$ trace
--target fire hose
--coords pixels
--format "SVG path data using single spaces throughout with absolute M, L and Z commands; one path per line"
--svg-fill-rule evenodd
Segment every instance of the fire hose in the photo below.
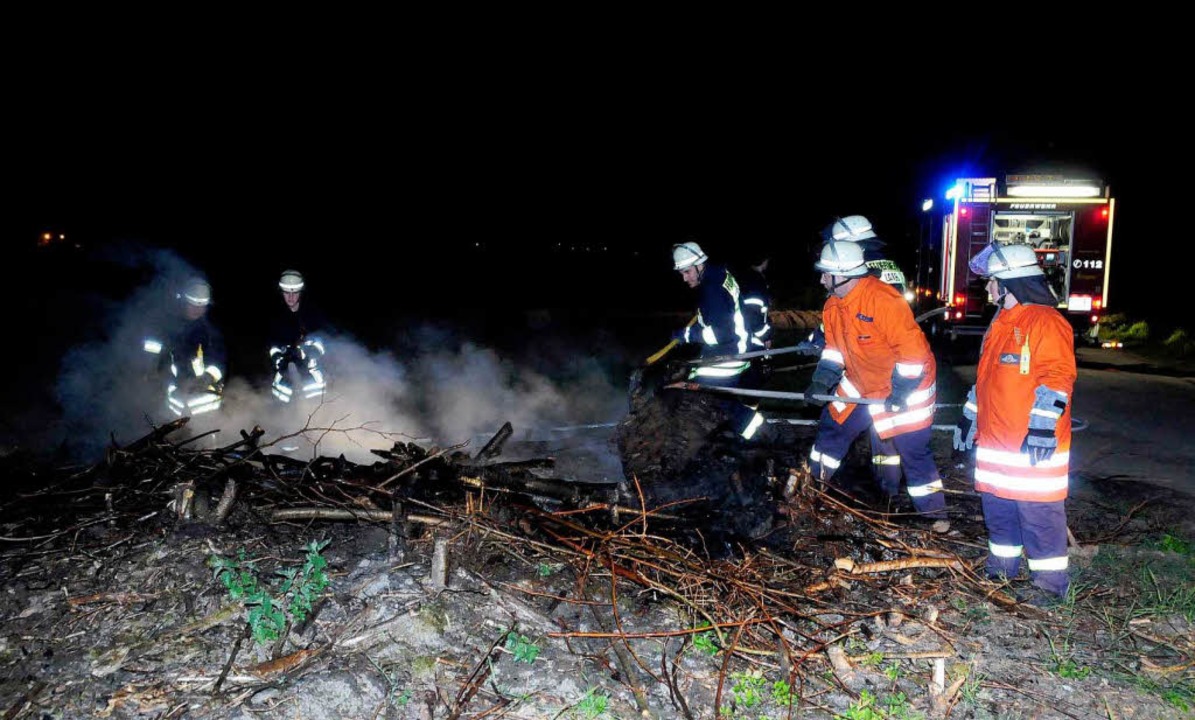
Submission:
M 775 391 L 714 386 L 691 382 L 677 382 L 665 386 L 665 389 L 679 389 L 693 391 L 705 391 L 749 397 L 788 400 L 805 400 L 809 398 L 817 401 L 867 405 L 883 405 L 887 400 L 879 398 L 860 398 L 815 394 L 810 396 L 800 392 Z M 1072 432 L 1082 431 L 1088 427 L 1088 423 L 1082 419 L 1072 418 Z M 937 403 L 933 408 L 960 407 L 960 403 Z M 934 430 L 953 430 L 955 425 L 933 425 Z M 818 420 L 811 420 L 808 424 L 816 424 Z M 790 422 L 790 424 L 807 424 L 803 422 Z M 784 422 L 784 419 L 776 419 L 776 422 Z

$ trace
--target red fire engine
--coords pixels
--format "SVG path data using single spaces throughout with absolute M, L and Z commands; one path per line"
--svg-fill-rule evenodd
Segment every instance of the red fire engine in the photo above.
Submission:
M 1095 341 L 1100 317 L 1107 309 L 1115 202 L 1108 187 L 1099 181 L 1055 175 L 1007 175 L 1002 183 L 993 178 L 960 178 L 947 196 L 952 202 L 943 218 L 938 275 L 938 299 L 947 306 L 940 329 L 951 337 L 984 333 L 993 310 L 986 300 L 985 280 L 970 272 L 967 262 L 990 243 L 1031 245 L 1059 302 L 1058 307 L 1076 328 L 1077 337 L 1085 341 Z

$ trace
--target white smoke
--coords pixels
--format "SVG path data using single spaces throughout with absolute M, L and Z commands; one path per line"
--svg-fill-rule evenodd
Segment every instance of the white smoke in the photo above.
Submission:
M 544 367 L 543 354 L 535 369 L 442 327 L 427 326 L 414 331 L 419 350 L 399 358 L 387 351 L 370 349 L 347 333 L 323 332 L 328 389 L 322 400 L 281 404 L 270 393 L 269 378 L 237 376 L 235 369 L 226 380 L 223 407 L 217 412 L 192 418 L 185 430 L 169 440 L 220 430 L 195 442 L 206 448 L 231 446 L 256 427 L 265 431 L 259 442 L 301 458 L 342 455 L 359 464 L 377 460 L 371 449 L 389 450 L 397 441 L 445 447 L 470 441 L 474 451 L 479 437 L 492 435 L 508 420 L 524 437 L 562 425 L 613 422 L 626 410 L 625 391 L 615 385 L 588 351 L 555 349 L 557 357 L 568 358 L 567 367 Z M 162 383 L 152 371 L 153 358 L 141 348 L 147 327 L 177 321 L 174 291 L 186 278 L 202 275 L 170 253 L 159 253 L 146 256 L 156 270 L 153 283 L 136 291 L 111 313 L 108 333 L 99 340 L 72 349 L 64 358 L 58 382 L 58 394 L 65 418 L 61 426 L 74 449 L 92 458 L 109 445 L 126 445 L 175 417 L 167 411 Z M 225 334 L 224 341 L 231 350 L 239 340 Z M 213 299 L 221 301 L 218 286 Z M 262 347 L 263 366 L 268 348 Z

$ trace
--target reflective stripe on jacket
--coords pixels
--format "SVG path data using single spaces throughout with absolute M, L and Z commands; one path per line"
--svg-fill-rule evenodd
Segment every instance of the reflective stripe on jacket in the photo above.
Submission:
M 894 371 L 908 378 L 920 378 L 917 387 L 909 397 L 907 406 L 899 412 L 889 412 L 881 405 L 868 406 L 877 434 L 885 439 L 931 426 L 936 398 L 936 363 L 926 338 L 914 319 L 908 304 L 897 290 L 873 277 L 865 275 L 845 298 L 830 297 L 822 310 L 826 344 L 821 357 L 844 365 L 845 373 L 835 393 L 844 397 L 887 398 L 891 392 Z M 856 407 L 851 403 L 831 402 L 830 413 L 840 425 Z
M 748 349 L 749 339 L 740 298 L 740 289 L 733 275 L 721 266 L 707 263 L 698 289 L 699 295 L 697 322 L 684 331 L 683 340 L 687 343 L 699 342 L 703 345 L 701 354 L 704 358 L 745 353 Z M 698 368 L 694 375 L 710 377 L 728 377 L 740 374 L 750 366 L 750 361 L 736 360 Z
M 1071 397 L 1077 374 L 1071 326 L 1057 310 L 1046 306 L 1029 304 L 1001 310 L 994 318 L 985 336 L 977 371 L 976 392 L 977 418 L 975 486 L 977 490 L 1007 499 L 1046 502 L 1067 498 L 1071 436 L 1071 401 L 1067 405 L 1056 425 L 1057 448 L 1051 458 L 1033 465 L 1020 449 L 1027 434 L 1038 387 L 1043 386 Z

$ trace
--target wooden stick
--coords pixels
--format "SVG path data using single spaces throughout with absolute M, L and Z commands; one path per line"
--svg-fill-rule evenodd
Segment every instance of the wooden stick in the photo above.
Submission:
M 957 559 L 949 559 L 922 557 L 918 557 L 896 560 L 859 564 L 849 557 L 835 559 L 835 565 L 837 569 L 852 574 L 861 574 L 886 572 L 916 568 L 943 567 L 954 569 L 963 569 L 963 563 Z

